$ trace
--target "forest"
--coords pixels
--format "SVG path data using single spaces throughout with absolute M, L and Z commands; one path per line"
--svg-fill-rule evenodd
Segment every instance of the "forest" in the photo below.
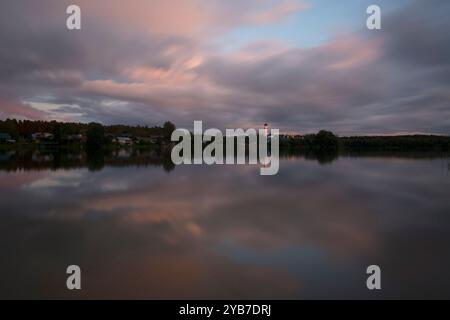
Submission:
M 34 133 L 46 133 L 51 134 L 52 139 L 55 143 L 67 141 L 67 138 L 74 135 L 82 135 L 87 137 L 88 142 L 101 143 L 105 141 L 108 136 L 118 136 L 125 135 L 131 137 L 138 137 L 142 138 L 155 136 L 170 140 L 171 133 L 175 130 L 175 126 L 171 122 L 167 122 L 161 127 L 156 126 L 152 127 L 144 126 L 112 125 L 104 125 L 97 123 L 77 123 L 50 121 L 37 121 L 25 120 L 8 119 L 4 120 L 0 120 L 0 134 L 6 134 L 13 140 L 17 142 L 31 142 Z
M 340 137 L 330 131 L 322 130 L 315 134 L 299 135 L 280 135 L 280 148 L 286 150 L 299 150 L 317 152 L 359 151 L 363 152 L 368 151 L 421 151 L 446 152 L 450 151 L 450 136 L 436 135 L 410 135 L 388 136 L 360 136 Z M 157 137 L 164 141 L 169 142 L 172 133 L 176 128 L 174 124 L 168 121 L 161 126 L 154 126 L 104 125 L 97 123 L 77 123 L 50 121 L 39 121 L 8 119 L 0 121 L 0 135 L 7 135 L 16 142 L 32 142 L 32 134 L 45 132 L 51 134 L 54 143 L 62 143 L 67 141 L 67 137 L 74 135 L 82 135 L 86 137 L 86 142 L 94 145 L 101 145 L 108 142 L 108 137 L 126 136 L 135 138 Z

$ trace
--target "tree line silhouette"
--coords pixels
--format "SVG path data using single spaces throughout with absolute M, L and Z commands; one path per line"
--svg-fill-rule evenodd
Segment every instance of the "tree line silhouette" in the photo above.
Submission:
M 450 152 L 450 136 L 426 135 L 379 136 L 363 136 L 339 137 L 330 131 L 322 130 L 315 134 L 309 134 L 302 136 L 293 136 L 281 135 L 280 140 L 280 149 L 299 150 L 315 153 L 332 153 L 340 151 L 435 151 Z M 39 121 L 8 119 L 0 121 L 0 133 L 6 133 L 13 139 L 19 141 L 31 141 L 32 134 L 38 132 L 46 132 L 53 135 L 53 140 L 57 143 L 63 143 L 68 135 L 83 134 L 86 138 L 86 145 L 94 147 L 98 147 L 108 143 L 111 136 L 129 135 L 135 137 L 149 137 L 156 136 L 161 137 L 163 142 L 169 142 L 172 133 L 176 128 L 174 124 L 168 121 L 162 127 L 156 126 L 152 127 L 144 126 L 112 125 L 104 125 L 97 123 L 77 123 L 50 121 Z
M 170 135 L 175 129 L 175 125 L 168 121 L 162 127 L 156 126 L 152 127 L 144 126 L 112 125 L 104 125 L 97 123 L 79 123 L 51 121 L 41 121 L 7 119 L 5 120 L 0 120 L 0 133 L 6 133 L 13 139 L 17 141 L 31 141 L 33 133 L 43 132 L 52 134 L 54 142 L 64 142 L 68 136 L 82 134 L 86 136 L 88 144 L 95 145 L 101 145 L 107 142 L 108 136 L 112 136 L 129 135 L 135 137 L 146 137 L 159 136 L 165 139 L 170 139 Z
M 329 131 L 322 130 L 316 134 L 309 134 L 301 137 L 299 136 L 291 137 L 283 136 L 280 140 L 280 146 L 285 148 L 296 149 L 301 149 L 306 151 L 317 152 L 358 151 L 437 151 L 446 152 L 450 151 L 450 136 L 426 135 L 412 135 L 390 136 L 362 136 L 340 137 Z

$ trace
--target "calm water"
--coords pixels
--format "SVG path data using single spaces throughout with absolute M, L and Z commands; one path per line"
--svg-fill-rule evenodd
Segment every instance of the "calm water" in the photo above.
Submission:
M 142 155 L 123 152 L 105 157 L 86 157 L 82 155 L 0 154 L 0 298 L 218 298 L 248 299 L 359 298 L 450 298 L 450 186 L 449 159 L 441 157 L 407 157 L 389 156 L 340 157 L 328 163 L 292 156 L 281 160 L 279 176 L 261 177 L 257 166 L 183 166 L 175 168 L 155 155 Z M 77 263 L 82 269 L 82 291 L 74 293 L 65 290 L 66 266 Z M 369 292 L 366 288 L 366 266 L 377 263 L 382 269 L 382 292 Z

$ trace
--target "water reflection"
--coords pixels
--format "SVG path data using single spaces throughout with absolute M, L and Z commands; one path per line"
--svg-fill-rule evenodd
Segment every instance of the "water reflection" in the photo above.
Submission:
M 53 157 L 11 155 L 6 161 L 2 158 L 0 174 L 0 226 L 1 266 L 0 297 L 43 298 L 235 298 L 349 298 L 450 297 L 450 278 L 446 273 L 450 266 L 450 216 L 449 185 L 446 158 L 432 156 L 416 158 L 371 156 L 356 158 L 352 155 L 343 156 L 326 165 L 308 156 L 294 155 L 283 157 L 278 176 L 261 177 L 257 166 L 180 166 L 168 174 L 163 165 L 150 155 L 121 153 L 103 156 L 103 160 L 91 160 L 67 155 L 57 160 Z M 65 268 L 70 264 L 79 264 L 83 271 L 83 291 L 74 293 L 65 291 Z M 365 267 L 375 263 L 383 269 L 383 290 L 380 294 L 365 290 Z
M 25 170 L 43 170 L 50 169 L 54 170 L 63 169 L 74 169 L 87 168 L 91 171 L 96 171 L 101 170 L 106 167 L 115 167 L 138 166 L 146 167 L 150 166 L 161 167 L 168 172 L 174 170 L 175 166 L 171 160 L 169 151 L 163 151 L 159 149 L 136 149 L 132 148 L 112 149 L 88 149 L 86 150 L 58 150 L 46 149 L 21 151 L 13 150 L 8 151 L 0 150 L 0 170 L 10 171 Z M 311 161 L 315 161 L 322 165 L 331 164 L 340 157 L 363 158 L 388 158 L 411 159 L 445 159 L 450 158 L 450 155 L 437 152 L 352 152 L 340 153 L 336 151 L 320 152 L 303 152 L 300 150 L 286 150 L 280 149 L 280 157 L 285 160 L 297 160 L 301 159 Z M 448 169 L 450 172 L 450 163 L 448 163 Z M 249 162 L 247 157 L 246 163 Z
M 131 148 L 127 149 L 88 149 L 86 150 L 53 150 L 49 149 L 18 151 L 11 151 L 0 153 L 0 170 L 12 171 L 21 170 L 70 169 L 87 168 L 91 171 L 97 171 L 109 166 L 115 167 L 138 166 L 146 167 L 150 166 L 161 167 L 168 172 L 174 169 L 175 167 L 170 158 L 170 154 L 157 149 L 135 149 Z

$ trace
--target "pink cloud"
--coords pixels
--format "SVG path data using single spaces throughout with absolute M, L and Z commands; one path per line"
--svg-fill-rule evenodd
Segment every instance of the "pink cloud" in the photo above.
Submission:
M 300 11 L 305 10 L 309 6 L 302 0 L 283 0 L 279 1 L 269 0 L 248 0 L 244 2 L 235 0 L 222 1 L 212 0 L 129 0 L 125 6 L 122 0 L 111 0 L 106 3 L 86 0 L 79 0 L 79 4 L 91 17 L 95 16 L 96 20 L 109 24 L 113 21 L 122 28 L 139 30 L 147 34 L 178 35 L 193 35 L 198 32 L 202 34 L 207 34 L 225 30 L 243 25 L 262 25 L 278 22 Z
M 310 7 L 308 4 L 302 1 L 284 1 L 273 6 L 266 10 L 259 12 L 255 14 L 250 17 L 250 22 L 255 24 L 260 25 L 268 24 L 278 22 L 299 12 L 305 10 Z
M 4 100 L 0 100 L 0 117 L 5 118 L 9 117 L 11 118 L 24 119 L 28 119 L 39 120 L 44 119 L 46 114 L 43 112 L 35 109 L 25 104 Z
M 362 39 L 353 37 L 343 37 L 326 46 L 326 50 L 330 51 L 335 54 L 336 60 L 329 67 L 336 70 L 343 69 L 349 69 L 363 65 L 369 64 L 377 60 L 382 55 L 383 41 L 382 37 L 371 40 Z

